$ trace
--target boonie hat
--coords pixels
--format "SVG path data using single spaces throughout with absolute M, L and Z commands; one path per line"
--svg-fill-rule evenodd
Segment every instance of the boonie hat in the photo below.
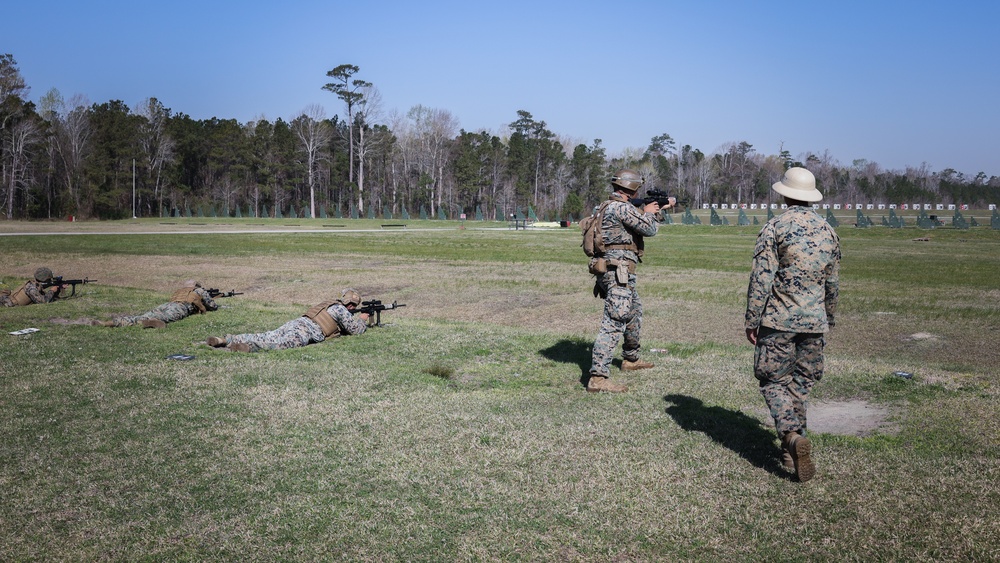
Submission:
M 815 176 L 809 170 L 799 167 L 792 167 L 787 170 L 779 182 L 773 184 L 772 189 L 779 194 L 799 201 L 812 202 L 817 202 L 822 200 L 823 196 L 816 188 Z

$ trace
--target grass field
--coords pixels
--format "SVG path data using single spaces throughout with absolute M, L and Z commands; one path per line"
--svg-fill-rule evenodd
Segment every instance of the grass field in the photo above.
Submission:
M 351 228 L 331 227 L 336 221 L 170 220 L 96 223 L 0 223 L 0 232 L 74 232 L 73 236 L 1 236 L 0 279 L 12 289 L 42 264 L 69 278 L 97 278 L 69 299 L 46 305 L 0 310 L 0 561 L 48 560 L 653 561 L 983 561 L 1000 559 L 1000 345 L 1000 231 L 839 228 L 843 249 L 840 315 L 827 347 L 827 374 L 812 395 L 817 402 L 858 400 L 888 410 L 893 430 L 863 435 L 812 433 L 818 476 L 800 485 L 780 467 L 776 440 L 750 368 L 753 355 L 741 325 L 755 227 L 664 226 L 648 243 L 638 282 L 644 305 L 643 345 L 655 369 L 613 376 L 632 388 L 623 395 L 588 395 L 581 384 L 601 314 L 575 228 L 513 230 L 435 221 L 382 230 L 377 221 L 350 221 Z M 205 337 L 273 329 L 345 286 L 406 307 L 383 314 L 384 327 L 300 349 L 247 355 L 209 349 Z M 223 309 L 155 329 L 94 327 L 76 322 L 150 310 L 187 278 L 244 295 L 222 300 Z M 29 326 L 41 331 L 20 337 L 6 334 Z M 190 361 L 167 360 L 173 354 L 194 355 Z

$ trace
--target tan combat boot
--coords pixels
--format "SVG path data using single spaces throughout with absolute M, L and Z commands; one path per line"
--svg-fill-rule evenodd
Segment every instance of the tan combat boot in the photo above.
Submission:
M 793 456 L 791 454 L 787 449 L 782 449 L 781 461 L 782 465 L 786 470 L 795 472 Z
M 783 441 L 787 449 L 791 455 L 795 472 L 800 482 L 805 482 L 811 479 L 815 474 L 815 466 L 811 458 L 811 443 L 807 438 L 797 433 L 793 432 L 785 435 Z
M 249 344 L 245 343 L 230 343 L 227 347 L 230 351 L 245 352 L 250 352 L 250 348 Z
M 226 346 L 227 342 L 226 342 L 225 338 L 216 337 L 212 336 L 214 337 L 209 337 L 206 341 L 207 344 L 212 347 L 222 347 Z
M 624 371 L 632 371 L 651 368 L 655 365 L 640 359 L 635 361 L 623 360 L 621 368 Z
M 163 321 L 158 319 L 143 319 L 142 324 L 143 328 L 154 328 L 158 329 L 165 328 L 167 324 Z
M 587 392 L 606 392 L 615 393 L 624 392 L 628 390 L 627 386 L 613 382 L 607 376 L 592 375 L 588 381 L 587 388 Z

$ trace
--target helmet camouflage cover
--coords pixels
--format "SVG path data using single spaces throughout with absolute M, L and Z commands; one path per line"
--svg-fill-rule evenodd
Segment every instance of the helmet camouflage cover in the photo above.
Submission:
M 351 304 L 355 306 L 360 305 L 361 301 L 361 296 L 359 292 L 351 288 L 345 288 L 342 292 L 340 300 L 342 304 L 346 305 Z
M 641 187 L 644 182 L 643 178 L 635 171 L 630 169 L 621 169 L 611 179 L 612 186 L 613 185 L 628 191 L 635 192 Z
M 34 279 L 39 282 L 44 282 L 48 281 L 52 279 L 53 275 L 52 271 L 46 267 L 41 267 L 35 270 Z

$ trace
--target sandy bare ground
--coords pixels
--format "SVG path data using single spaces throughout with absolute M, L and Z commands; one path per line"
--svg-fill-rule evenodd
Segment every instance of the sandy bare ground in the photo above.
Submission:
M 888 420 L 892 413 L 887 407 L 872 404 L 862 400 L 818 402 L 811 403 L 807 413 L 809 430 L 814 432 L 863 437 L 876 433 L 892 435 L 897 433 L 899 429 L 897 425 Z

